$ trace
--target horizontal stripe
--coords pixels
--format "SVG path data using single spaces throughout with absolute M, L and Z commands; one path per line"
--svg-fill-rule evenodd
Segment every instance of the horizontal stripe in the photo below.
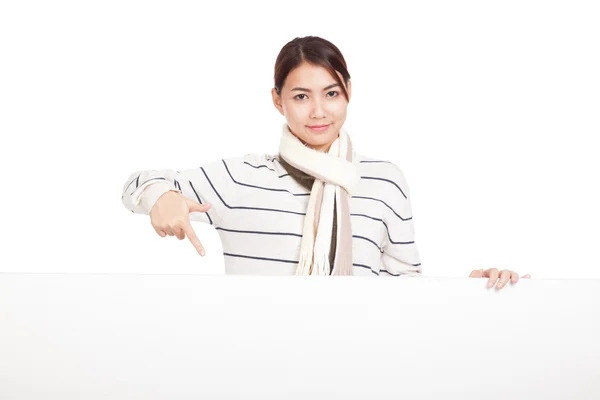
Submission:
M 293 263 L 297 264 L 299 262 L 298 261 L 269 258 L 263 257 L 251 256 L 238 254 L 226 253 L 222 253 L 226 256 L 243 258 L 260 260 L 267 261 L 271 261 L 287 263 Z
M 379 275 L 379 273 L 375 271 L 370 267 L 368 265 L 360 264 L 353 263 L 353 266 L 355 266 L 368 269 L 373 273 L 376 275 Z
M 234 206 L 227 204 L 223 198 L 220 194 L 216 189 L 203 167 L 201 169 L 205 176 L 211 187 L 215 193 L 226 207 L 230 209 L 242 209 L 247 210 L 266 211 L 286 213 L 298 215 L 305 215 L 305 213 L 286 210 L 267 208 L 252 207 L 240 206 Z
M 263 190 L 281 192 L 286 192 L 291 194 L 295 196 L 309 196 L 311 192 L 305 193 L 293 193 L 286 189 L 273 188 L 269 188 L 260 186 L 252 185 L 245 183 L 237 181 L 232 175 L 224 159 L 222 162 L 223 163 L 228 174 L 234 183 L 235 183 L 242 186 L 254 188 Z
M 350 216 L 364 217 L 367 218 L 380 222 L 385 226 L 387 235 L 390 242 L 390 243 L 395 244 L 412 244 L 415 242 L 413 241 L 409 241 L 405 242 L 399 241 L 394 241 L 391 237 L 389 231 L 388 225 L 381 219 L 373 217 L 363 214 L 350 214 Z
M 398 185 L 393 181 L 388 179 L 375 177 L 367 176 L 361 176 L 361 179 L 373 180 L 377 180 L 387 182 L 392 184 L 397 188 L 398 188 L 404 197 L 406 200 L 407 198 L 407 197 L 399 185 Z
M 242 258 L 253 259 L 265 261 L 269 261 L 287 263 L 293 263 L 297 264 L 299 262 L 298 261 L 278 259 L 264 257 L 252 256 L 238 254 L 228 253 L 224 252 L 223 254 L 226 256 Z M 379 273 L 375 271 L 370 267 L 367 265 L 354 263 L 353 266 L 355 266 L 368 269 L 373 273 L 376 275 L 379 275 Z
M 244 164 L 246 164 L 254 168 L 258 169 L 263 167 L 268 169 L 271 171 L 276 172 L 275 170 L 270 168 L 266 165 L 262 165 L 255 166 L 247 162 L 244 162 Z M 289 176 L 290 175 L 286 173 L 287 174 L 279 175 L 278 178 L 286 177 L 284 176 Z
M 392 276 L 398 276 L 405 275 L 401 273 L 397 274 L 392 273 L 384 269 L 380 269 L 380 272 L 383 272 L 388 274 Z M 422 264 L 418 263 L 420 264 L 412 264 L 412 266 L 419 266 Z
M 266 165 L 261 165 L 255 166 L 251 164 L 248 162 L 244 161 L 244 164 L 248 165 L 256 169 L 265 168 L 266 168 L 271 171 L 275 172 L 275 170 L 271 168 L 270 168 Z
M 412 216 L 408 218 L 404 218 L 397 213 L 394 209 L 385 202 L 382 200 L 374 198 L 369 197 L 357 196 L 352 196 L 352 198 L 364 199 L 377 201 L 382 203 L 388 208 L 399 218 L 403 221 L 407 221 L 412 219 Z
M 281 236 L 290 236 L 302 238 L 301 234 L 285 232 L 273 232 L 259 231 L 237 230 L 220 227 L 217 227 L 216 230 L 221 230 L 227 232 L 246 234 L 272 235 Z M 383 252 L 382 248 L 375 242 L 369 238 L 357 235 L 352 235 L 353 238 L 364 240 L 369 242 L 375 246 L 381 252 Z
M 221 230 L 223 231 L 236 233 L 251 234 L 273 235 L 285 236 L 289 236 L 302 237 L 302 235 L 301 234 L 282 232 L 276 232 L 254 231 L 236 230 L 219 227 L 218 226 L 217 230 Z
M 381 160 L 364 160 L 360 161 L 360 163 L 390 163 L 392 162 Z
M 382 252 L 383 252 L 381 248 L 377 243 L 370 239 L 366 237 L 355 235 L 351 236 L 354 238 L 361 239 L 365 240 L 371 243 L 376 246 L 379 251 Z

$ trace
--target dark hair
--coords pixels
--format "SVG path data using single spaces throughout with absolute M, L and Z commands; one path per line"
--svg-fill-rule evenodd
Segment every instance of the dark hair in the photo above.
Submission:
M 287 43 L 281 50 L 276 60 L 274 75 L 274 87 L 278 95 L 281 95 L 281 90 L 288 75 L 291 71 L 299 66 L 305 61 L 315 66 L 320 66 L 326 69 L 341 87 L 345 97 L 349 100 L 346 86 L 350 78 L 344 57 L 338 48 L 332 43 L 319 37 L 313 36 L 307 36 L 302 38 L 298 37 Z M 342 83 L 336 72 L 337 71 L 342 75 L 344 82 Z

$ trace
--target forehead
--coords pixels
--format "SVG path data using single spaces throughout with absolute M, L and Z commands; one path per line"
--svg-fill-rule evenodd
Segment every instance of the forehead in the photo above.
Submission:
M 288 74 L 284 85 L 288 88 L 299 86 L 318 89 L 328 86 L 333 83 L 336 83 L 335 79 L 325 68 L 307 63 L 303 63 Z

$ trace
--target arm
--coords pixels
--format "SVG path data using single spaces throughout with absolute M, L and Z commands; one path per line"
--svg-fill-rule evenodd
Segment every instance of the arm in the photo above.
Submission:
M 148 214 L 159 197 L 166 192 L 171 190 L 179 192 L 188 198 L 203 204 L 210 203 L 212 207 L 207 213 L 194 213 L 190 215 L 192 220 L 218 225 L 225 208 L 206 176 L 210 171 L 214 181 L 223 182 L 222 174 L 217 169 L 220 160 L 198 168 L 185 170 L 180 172 L 171 169 L 157 170 L 148 170 L 136 171 L 129 176 L 122 188 L 122 201 L 125 207 L 133 213 Z
M 401 219 L 390 210 L 384 214 L 384 221 L 386 228 L 385 238 L 382 248 L 382 265 L 380 271 L 380 276 L 420 275 L 422 272 L 419 253 L 415 243 L 415 238 L 410 192 L 404 175 L 400 169 L 391 163 L 390 168 L 391 170 L 390 179 L 397 184 L 400 189 L 394 187 L 395 190 L 391 190 L 389 197 L 391 200 L 389 205 L 399 214 Z
M 272 186 L 277 180 L 278 173 L 272 159 L 263 154 L 246 154 L 245 156 L 222 159 L 205 164 L 198 168 L 176 171 L 170 169 L 137 171 L 130 175 L 122 187 L 122 201 L 125 207 L 133 213 L 148 214 L 159 197 L 166 192 L 170 190 L 181 192 L 184 196 L 201 204 L 211 203 L 211 208 L 205 213 L 190 213 L 190 219 L 207 223 L 220 227 L 225 219 L 238 204 L 248 202 L 248 186 L 256 185 L 261 186 Z

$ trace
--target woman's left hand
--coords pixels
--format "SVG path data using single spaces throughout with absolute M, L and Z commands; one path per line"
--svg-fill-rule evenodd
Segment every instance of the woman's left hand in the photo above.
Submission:
M 496 289 L 502 289 L 510 279 L 512 285 L 513 284 L 517 283 L 519 279 L 518 273 L 506 269 L 500 271 L 496 268 L 491 268 L 486 270 L 482 269 L 472 271 L 469 277 L 474 278 L 489 278 L 487 286 L 488 288 L 492 288 L 496 283 Z M 531 278 L 531 275 L 527 274 L 521 277 L 525 279 Z

